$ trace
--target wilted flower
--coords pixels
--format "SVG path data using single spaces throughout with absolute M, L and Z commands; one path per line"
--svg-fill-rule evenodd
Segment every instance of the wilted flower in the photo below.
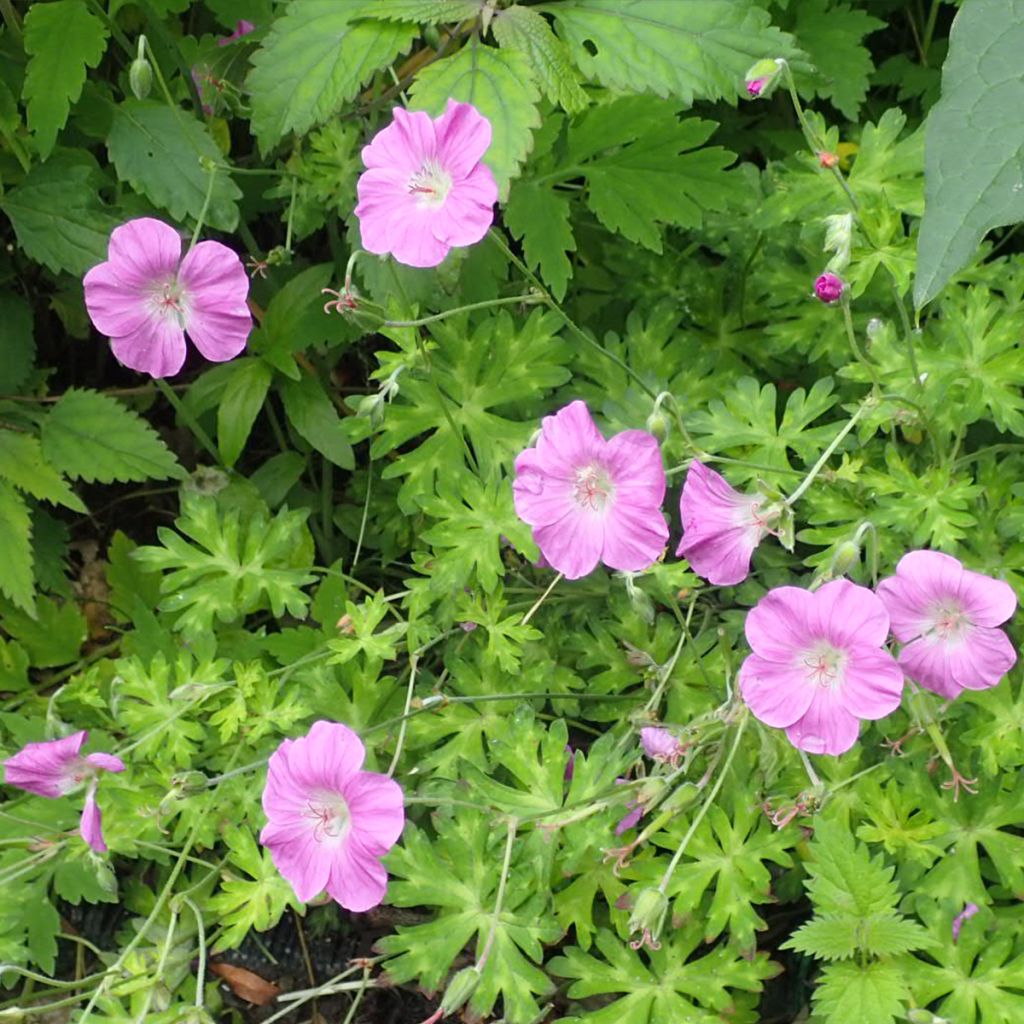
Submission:
M 680 497 L 680 513 L 683 529 L 683 536 L 676 552 L 677 556 L 685 558 L 696 573 L 716 585 L 734 585 L 745 579 L 750 570 L 750 562 L 753 551 L 769 531 L 769 525 L 761 507 L 761 496 L 744 494 L 732 488 L 721 475 L 695 459 L 691 462 Z
M 813 753 L 842 754 L 856 742 L 860 719 L 881 719 L 900 704 L 904 676 L 894 658 L 883 647 L 889 633 L 889 617 L 883 603 L 872 591 L 843 579 L 827 583 L 814 593 L 786 585 L 772 590 L 746 615 L 745 634 L 753 652 L 740 667 L 739 683 L 742 696 L 756 717 L 769 726 L 784 728 L 795 747 Z
M 221 47 L 226 46 L 235 41 L 249 34 L 254 31 L 256 27 L 254 23 L 244 19 L 240 19 L 236 23 L 234 31 L 228 36 L 218 38 L 217 45 Z
M 965 689 L 979 690 L 995 686 L 1016 661 L 1016 653 L 1006 633 L 997 627 L 1008 620 L 1015 612 L 1017 599 L 1009 584 L 966 569 L 956 558 L 939 552 L 922 550 L 904 554 L 897 566 L 896 575 L 879 582 L 878 594 L 888 610 L 894 635 L 903 645 L 898 662 L 909 677 L 949 700 Z
M 354 211 L 359 220 L 363 248 L 374 254 L 391 254 L 399 262 L 414 267 L 434 267 L 442 262 L 452 247 L 471 245 L 484 237 L 493 220 L 493 206 L 498 197 L 497 185 L 489 168 L 481 161 L 492 140 L 491 123 L 470 104 L 449 100 L 444 114 L 433 121 L 426 113 L 395 108 L 393 123 L 382 130 L 361 152 L 366 169 L 357 182 L 358 204 Z
M 645 888 L 638 896 L 628 923 L 629 931 L 633 933 L 640 932 L 640 938 L 631 942 L 631 948 L 638 949 L 645 945 L 654 950 L 661 948 L 658 939 L 668 908 L 668 898 L 660 888 Z
M 306 736 L 282 742 L 270 759 L 262 803 L 269 821 L 260 834 L 260 842 L 269 848 L 278 871 L 291 883 L 298 898 L 307 903 L 325 889 L 344 909 L 363 912 L 381 903 L 386 891 L 387 875 L 379 860 L 396 842 L 404 826 L 403 794 L 399 784 L 385 775 L 361 770 L 366 750 L 356 733 L 341 723 L 317 721 Z
M 95 797 L 98 776 L 101 771 L 120 772 L 125 768 L 124 761 L 113 755 L 99 752 L 83 756 L 79 752 L 88 738 L 88 730 L 83 730 L 58 740 L 27 743 L 23 749 L 4 762 L 4 782 L 39 796 L 57 798 L 65 795 L 84 782 L 88 785 L 80 824 L 80 835 L 96 852 L 105 852 L 107 848 L 102 835 L 100 810 Z
M 545 417 L 536 446 L 524 450 L 515 461 L 514 506 L 519 517 L 533 527 L 533 536 L 548 564 L 571 580 L 587 575 L 600 562 L 615 570 L 636 572 L 647 568 L 658 559 L 668 538 L 668 530 L 660 507 L 665 493 L 665 476 L 658 442 L 649 432 L 626 430 L 606 441 L 598 430 L 584 401 L 574 401 L 553 416 Z
M 185 332 L 207 360 L 218 362 L 232 359 L 244 349 L 252 324 L 247 305 L 249 282 L 241 261 L 232 250 L 216 241 L 200 241 L 181 259 L 181 239 L 176 229 L 152 217 L 134 219 L 112 230 L 107 261 L 92 268 L 84 277 L 85 303 L 94 326 L 111 340 L 112 353 L 124 365 L 157 378 L 174 375 L 181 369 L 186 355 Z
M 683 747 L 678 738 L 665 728 L 648 726 L 641 728 L 640 735 L 642 748 L 647 756 L 654 760 L 676 765 L 683 752 Z
M 845 284 L 839 276 L 831 272 L 825 272 L 814 281 L 814 291 L 817 298 L 824 303 L 831 304 L 836 302 L 841 298 L 845 288 Z
M 951 925 L 952 938 L 954 943 L 957 942 L 962 927 L 965 922 L 979 912 L 980 909 L 978 905 L 972 902 L 968 902 L 960 913 L 956 915 Z

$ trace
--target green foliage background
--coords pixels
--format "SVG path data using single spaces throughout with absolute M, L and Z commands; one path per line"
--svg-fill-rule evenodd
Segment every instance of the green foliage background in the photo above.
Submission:
M 848 575 L 868 585 L 914 546 L 939 548 L 1023 591 L 1024 267 L 1012 229 L 982 238 L 1021 219 L 1021 3 L 803 0 L 39 0 L 4 3 L 0 15 L 0 754 L 80 728 L 129 765 L 99 788 L 110 855 L 95 856 L 74 832 L 80 795 L 49 802 L 5 788 L 0 806 L 0 1015 L 66 1010 L 74 1021 L 242 1021 L 242 1010 L 194 966 L 292 918 L 368 936 L 379 956 L 367 978 L 439 995 L 453 974 L 488 951 L 466 1013 L 516 1024 L 553 1020 L 624 1024 L 758 1022 L 1015 1024 L 1024 1018 L 1023 704 L 1019 666 L 995 688 L 946 703 L 921 693 L 839 758 L 816 758 L 817 788 L 782 735 L 746 718 L 733 696 L 746 612 L 771 586 L 822 579 L 855 534 L 864 541 Z M 599 571 L 542 596 L 553 578 L 511 505 L 512 464 L 548 412 L 583 397 L 608 433 L 649 424 L 665 434 L 672 539 L 665 560 L 633 577 Z M 393 767 L 409 798 L 407 830 L 387 860 L 393 916 L 383 925 L 300 905 L 257 841 L 265 758 L 319 717 L 346 722 L 366 739 L 372 769 Z M 251 260 L 254 330 L 244 357 L 213 367 L 193 356 L 167 396 L 114 362 L 84 313 L 81 275 L 104 258 L 110 229 L 129 217 L 155 215 L 190 232 L 206 206 L 204 230 Z M 427 272 L 364 256 L 355 263 L 356 313 L 324 313 L 321 289 L 340 286 L 360 234 L 352 213 L 360 149 L 401 102 L 436 115 L 450 97 L 475 103 L 494 125 L 490 164 L 502 192 L 492 235 Z M 676 557 L 678 488 L 698 452 L 736 484 L 790 493 L 854 414 L 859 421 L 795 508 L 795 549 L 765 541 L 740 587 L 707 587 Z M 785 58 L 811 134 L 840 159 L 838 177 L 809 149 L 785 85 L 750 103 L 743 75 L 759 59 Z M 683 844 L 658 948 L 634 948 L 631 914 Z M 687 741 L 679 771 L 642 759 L 637 731 L 656 720 Z M 99 943 L 68 932 L 69 907 L 116 904 L 116 926 Z M 837 258 L 851 290 L 850 317 L 813 299 L 812 280 Z M 626 856 L 614 828 L 633 800 L 643 803 L 642 838 Z M 949 791 L 934 727 L 978 793 Z M 131 70 L 143 34 L 154 79 L 148 96 L 133 95 Z M 980 907 L 955 938 L 951 923 L 969 901 Z M 243 17 L 256 31 L 219 46 Z

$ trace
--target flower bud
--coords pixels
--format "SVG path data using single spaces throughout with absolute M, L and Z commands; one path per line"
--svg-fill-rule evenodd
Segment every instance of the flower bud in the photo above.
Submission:
M 632 948 L 638 949 L 646 944 L 652 949 L 660 948 L 658 939 L 668 907 L 668 900 L 664 892 L 657 888 L 648 888 L 641 891 L 635 902 L 628 924 L 631 933 L 640 932 L 641 938 L 631 943 Z
M 814 281 L 814 291 L 817 298 L 827 304 L 832 304 L 838 301 L 842 296 L 846 286 L 842 279 L 832 272 L 825 272 Z
M 461 1009 L 474 993 L 479 983 L 481 975 L 478 966 L 461 969 L 453 976 L 446 989 L 440 1005 L 442 1016 L 447 1016 Z
M 775 87 L 782 68 L 782 60 L 762 59 L 750 67 L 745 76 L 746 91 L 750 98 L 767 97 Z
M 835 548 L 829 570 L 829 577 L 833 579 L 847 575 L 852 568 L 859 564 L 861 555 L 860 545 L 852 538 L 841 543 Z
M 819 166 L 825 169 L 832 169 L 839 165 L 839 156 L 831 151 L 818 151 L 818 155 Z
M 144 56 L 134 59 L 129 68 L 129 84 L 132 92 L 137 100 L 144 100 L 149 96 L 153 81 L 153 72 L 150 64 Z

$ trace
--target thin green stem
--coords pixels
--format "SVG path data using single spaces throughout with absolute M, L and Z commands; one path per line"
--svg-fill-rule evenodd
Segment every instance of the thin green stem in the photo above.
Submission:
M 210 165 L 208 168 L 208 179 L 206 192 L 204 197 L 204 201 L 197 219 L 188 250 L 189 253 L 193 250 L 198 241 L 200 233 L 204 224 L 211 202 L 216 180 L 217 170 L 217 165 Z
M 477 302 L 461 306 L 415 320 L 385 320 L 380 326 L 394 328 L 408 328 L 424 326 L 431 323 L 443 320 L 464 312 L 515 304 L 539 304 L 547 302 L 544 297 L 535 293 L 528 293 L 523 295 L 507 297 Z
M 856 359 L 864 366 L 871 380 L 874 394 L 878 395 L 881 390 L 881 384 L 874 364 L 868 359 L 858 343 L 852 319 L 850 304 L 845 293 L 840 301 L 847 337 Z
M 846 423 L 833 440 L 827 447 L 796 490 L 785 500 L 785 505 L 792 506 L 805 493 L 825 464 L 845 438 L 850 433 L 866 410 L 873 405 L 874 401 L 865 401 L 860 404 L 850 420 Z
M 550 594 L 559 581 L 563 578 L 563 573 L 559 572 L 554 578 L 542 594 L 525 614 L 520 624 L 525 626 Z
M 174 409 L 177 415 L 185 424 L 198 442 L 213 459 L 215 464 L 223 468 L 223 464 L 219 452 L 207 433 L 175 393 L 162 378 L 156 378 L 155 382 L 157 387 Z
M 199 951 L 196 975 L 196 991 L 194 1005 L 199 1009 L 203 1008 L 205 997 L 204 991 L 207 960 L 207 947 L 204 921 L 201 912 L 191 898 L 185 896 L 180 899 L 192 912 L 196 922 Z
M 734 741 L 713 785 L 692 822 L 682 841 L 673 856 L 657 888 L 664 894 L 678 864 L 686 850 L 690 841 L 714 802 L 730 769 L 741 742 L 748 717 L 745 708 L 743 708 Z
M 177 926 L 178 910 L 175 901 L 171 901 L 170 918 L 162 948 L 156 965 L 154 977 L 146 992 L 142 1007 L 138 1015 L 138 1020 L 145 1021 L 147 1015 L 156 991 L 157 984 L 162 980 L 167 961 L 172 947 Z
M 490 954 L 497 931 L 505 893 L 510 866 L 512 853 L 518 822 L 515 817 L 510 817 L 507 823 L 507 833 L 501 872 L 492 916 L 492 923 L 482 951 L 476 962 L 476 970 L 482 971 Z
M 366 493 L 363 506 L 356 546 L 351 565 L 353 572 L 359 561 L 363 544 L 368 517 L 368 512 L 372 494 L 373 476 L 373 459 L 372 446 L 369 446 Z
M 401 755 L 408 724 L 408 717 L 413 697 L 418 667 L 418 655 L 414 652 L 410 658 L 410 668 L 403 717 L 399 727 L 399 731 L 393 756 L 386 774 L 392 778 L 398 765 Z

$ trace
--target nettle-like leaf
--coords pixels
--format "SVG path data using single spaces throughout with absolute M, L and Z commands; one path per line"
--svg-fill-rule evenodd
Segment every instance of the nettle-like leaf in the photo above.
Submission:
M 796 53 L 792 38 L 771 26 L 768 12 L 755 4 L 730 0 L 566 0 L 541 6 L 537 9 L 553 15 L 558 30 L 584 75 L 620 92 L 648 91 L 663 97 L 673 95 L 689 107 L 697 98 L 734 100 L 742 89 L 744 73 L 757 58 L 793 57 Z
M 970 260 L 982 238 L 990 229 L 1024 220 L 1024 190 L 1021 186 L 1021 162 L 1024 157 L 1024 132 L 1016 115 L 1024 103 L 1024 82 L 1019 74 L 1019 55 L 1024 49 L 1024 25 L 1015 6 L 995 0 L 981 0 L 967 5 L 951 26 L 949 55 L 943 67 L 942 98 L 929 113 L 927 124 L 925 192 L 926 205 L 918 239 L 918 263 L 913 302 L 919 309 L 941 292 L 946 282 Z
M 373 12 L 373 16 L 384 20 L 407 21 L 419 24 L 435 24 L 449 22 L 459 22 L 479 15 L 481 7 L 481 0 L 390 0 L 385 5 L 370 1 L 365 6 Z
M 107 148 L 119 176 L 158 207 L 165 209 L 177 220 L 196 219 L 206 209 L 206 223 L 219 230 L 231 232 L 237 227 L 239 214 L 237 203 L 242 194 L 225 170 L 208 171 L 202 164 L 201 159 L 222 167 L 225 158 L 203 123 L 187 112 L 156 101 L 128 99 L 115 107 Z M 209 207 L 205 207 L 211 172 L 215 175 Z
M 305 524 L 309 510 L 281 510 L 271 518 L 264 511 L 220 510 L 213 498 L 193 498 L 175 524 L 181 533 L 162 527 L 157 533 L 162 546 L 140 547 L 132 554 L 148 568 L 163 570 L 161 610 L 176 614 L 175 627 L 191 638 L 211 631 L 215 621 L 232 623 L 255 611 L 268 607 L 277 618 L 287 613 L 302 619 L 306 613 L 310 597 L 302 590 L 316 579 L 308 570 L 312 563 L 312 542 Z
M 140 481 L 151 479 L 183 478 L 186 473 L 156 432 L 144 419 L 117 400 L 99 392 L 72 388 L 65 392 L 50 410 L 43 422 L 41 431 L 43 454 L 52 465 L 73 478 L 102 483 Z
M 844 3 L 834 3 L 830 0 L 806 0 L 795 7 L 796 20 L 793 29 L 797 42 L 816 66 L 817 80 L 813 80 L 812 93 L 830 100 L 848 119 L 855 121 L 868 89 L 869 79 L 874 68 L 870 52 L 861 44 L 864 37 L 886 26 L 885 22 Z
M 86 512 L 85 507 L 59 472 L 44 455 L 44 450 L 38 439 L 31 434 L 18 432 L 0 427 L 0 476 L 27 494 L 37 499 L 65 506 L 79 512 Z
M 813 994 L 814 1008 L 824 1024 L 848 1024 L 852 1021 L 862 1024 L 889 1024 L 906 1019 L 903 1015 L 909 996 L 907 982 L 899 963 L 875 962 L 865 963 L 845 962 L 830 964 L 821 972 Z
M 430 369 L 401 375 L 399 395 L 387 406 L 381 432 L 373 445 L 373 458 L 382 458 L 422 436 L 418 446 L 389 462 L 382 474 L 385 479 L 404 477 L 398 496 L 398 505 L 406 514 L 416 509 L 425 497 L 435 492 L 435 478 L 448 475 L 466 462 L 463 440 L 452 428 L 452 422 L 470 444 L 483 477 L 492 479 L 500 469 L 508 469 L 537 426 L 535 415 L 541 411 L 542 393 L 569 380 L 570 346 L 556 334 L 561 322 L 556 314 L 535 311 L 521 326 L 507 312 L 484 319 L 471 334 L 455 318 L 431 326 L 434 340 Z M 525 420 L 511 420 L 497 411 L 514 407 Z
M 751 800 L 741 785 L 734 785 L 729 812 L 714 804 L 690 840 L 684 859 L 674 874 L 666 894 L 674 898 L 673 909 L 679 916 L 692 914 L 703 924 L 706 941 L 712 941 L 726 929 L 741 949 L 753 948 L 756 939 L 755 932 L 767 926 L 755 910 L 756 905 L 772 902 L 770 863 L 785 867 L 793 865 L 787 849 L 792 846 L 793 838 L 774 828 L 755 801 Z M 681 820 L 673 824 L 672 831 L 655 836 L 655 843 L 676 848 L 687 825 Z M 701 909 L 701 899 L 706 893 L 710 898 L 709 907 Z
M 102 205 L 95 181 L 99 171 L 92 159 L 80 151 L 73 155 L 60 150 L 43 163 L 35 165 L 17 187 L 5 192 L 0 199 L 0 207 L 10 219 L 20 247 L 28 257 L 45 265 L 56 274 L 64 270 L 78 277 L 106 258 L 109 234 L 118 222 Z
M 507 196 L 509 181 L 513 178 L 532 147 L 532 130 L 542 124 L 537 105 L 540 97 L 528 61 L 519 50 L 492 48 L 472 39 L 455 54 L 427 66 L 418 75 L 410 91 L 411 109 L 423 110 L 435 117 L 443 112 L 449 98 L 473 104 L 492 124 L 492 142 L 482 160 L 494 173 L 502 197 Z
M 539 14 L 530 8 L 516 4 L 497 12 L 492 22 L 492 31 L 500 47 L 516 50 L 523 54 L 546 97 L 553 103 L 572 113 L 585 109 L 590 100 L 579 84 L 579 75 L 563 42 L 555 35 L 547 21 Z
M 781 423 L 776 420 L 777 391 L 773 384 L 760 385 L 753 378 L 745 377 L 737 380 L 725 400 L 711 400 L 707 409 L 698 411 L 689 419 L 691 430 L 703 446 L 713 453 L 739 449 L 749 461 L 766 467 L 791 468 L 789 452 L 794 452 L 809 466 L 841 429 L 841 424 L 833 423 L 821 426 L 810 426 L 837 402 L 832 379 L 827 377 L 816 381 L 809 392 L 799 387 L 788 398 Z M 746 470 L 746 476 L 757 476 L 757 470 Z M 744 474 L 742 467 L 736 467 L 738 476 Z
M 727 1019 L 738 1024 L 753 1024 L 757 1019 L 755 994 L 761 991 L 764 980 L 777 974 L 777 969 L 762 952 L 747 960 L 728 945 L 717 945 L 702 955 L 693 955 L 704 944 L 700 923 L 692 920 L 667 931 L 660 948 L 643 954 L 633 950 L 614 933 L 599 929 L 595 939 L 598 955 L 570 946 L 549 964 L 549 971 L 559 977 L 573 979 L 567 993 L 570 999 L 579 1001 L 594 997 L 619 996 L 613 1002 L 603 997 L 593 1010 L 584 1002 L 567 1021 L 585 1021 L 589 1024 L 677 1024 L 686 1020 L 709 1024 Z
M 386 973 L 396 984 L 414 979 L 429 992 L 441 987 L 454 961 L 471 942 L 470 955 L 480 955 L 495 922 L 493 910 L 506 829 L 496 826 L 492 816 L 458 806 L 451 816 L 434 816 L 437 834 L 433 839 L 415 825 L 407 825 L 401 844 L 385 860 L 392 878 L 388 891 L 389 901 L 398 907 L 435 907 L 437 915 L 432 922 L 411 926 L 398 925 L 395 933 L 380 940 L 379 947 L 387 956 Z M 544 946 L 557 941 L 562 933 L 537 889 L 532 860 L 545 844 L 538 832 L 526 839 L 516 838 L 502 911 L 498 916 L 489 955 L 468 1007 L 479 1016 L 489 1015 L 498 999 L 502 999 L 502 1015 L 509 1024 L 529 1024 L 541 1010 L 535 996 L 548 994 L 554 986 L 538 965 L 543 960 Z
M 108 33 L 106 25 L 90 11 L 84 0 L 57 0 L 51 3 L 36 3 L 29 7 L 24 20 L 24 45 L 29 57 L 22 95 L 27 102 L 27 118 L 29 126 L 35 134 L 40 155 L 45 159 L 52 152 L 58 133 L 64 126 L 72 103 L 78 99 L 86 79 L 86 69 L 98 66 L 105 52 Z
M 0 479 L 0 563 L 6 568 L 0 575 L 0 591 L 13 601 L 20 609 L 31 611 L 34 586 L 33 559 L 31 543 L 31 515 L 24 499 L 12 485 Z
M 283 877 L 273 863 L 269 849 L 260 850 L 247 826 L 227 826 L 223 837 L 229 851 L 228 867 L 223 870 L 219 889 L 205 904 L 224 928 L 213 948 L 214 952 L 237 948 L 251 931 L 265 931 L 274 926 L 289 907 L 300 912 L 302 907 L 291 886 Z
M 265 152 L 291 131 L 301 134 L 332 117 L 378 69 L 385 67 L 410 48 L 418 33 L 414 25 L 368 17 L 392 6 L 360 3 L 339 4 L 336 0 L 294 0 L 274 23 L 260 50 L 252 57 L 253 69 L 245 82 L 252 101 L 252 129 Z

